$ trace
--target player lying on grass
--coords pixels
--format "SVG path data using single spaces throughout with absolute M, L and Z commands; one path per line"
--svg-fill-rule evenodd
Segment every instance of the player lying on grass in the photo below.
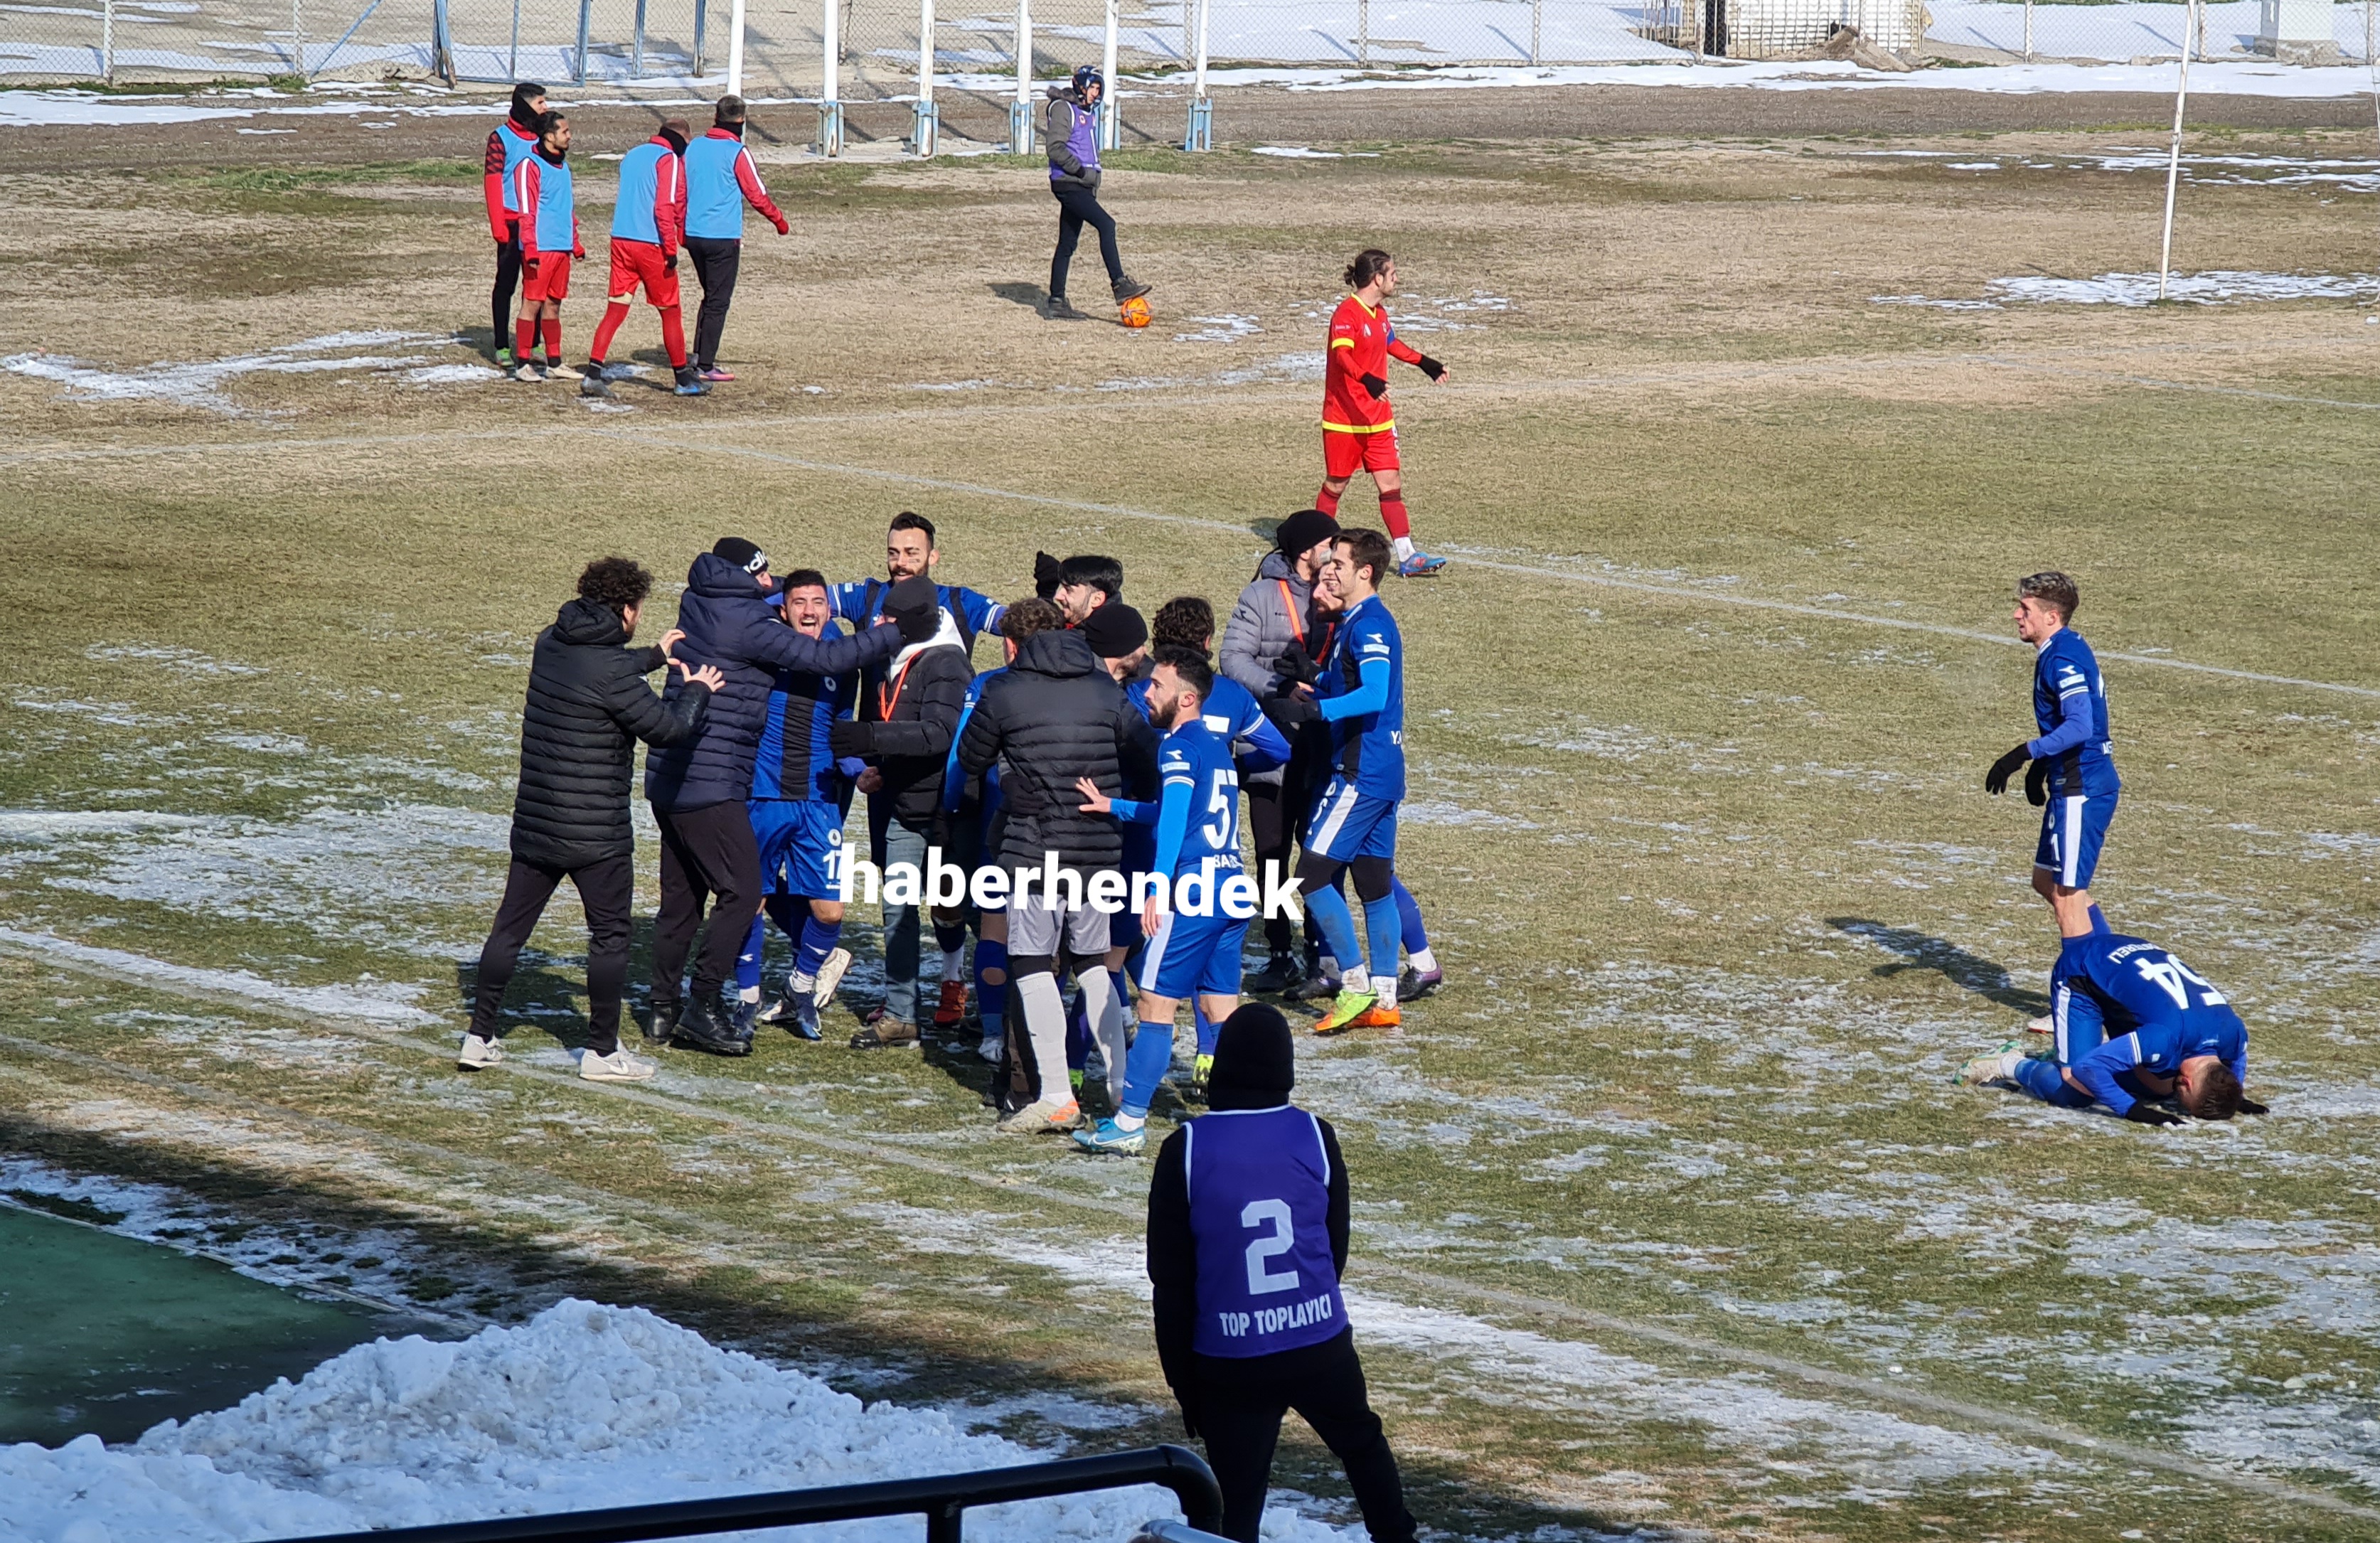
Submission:
M 1326 472 L 1315 507 L 1335 517 L 1340 501 L 1358 471 L 1370 472 L 1378 490 L 1382 518 L 1391 539 L 1401 577 L 1429 577 L 1444 566 L 1444 561 L 1415 549 L 1401 485 L 1401 465 L 1393 410 L 1388 399 L 1387 362 L 1392 358 L 1415 365 L 1437 383 L 1451 378 L 1446 366 L 1398 341 L 1383 304 L 1396 288 L 1395 263 L 1388 252 L 1371 248 L 1360 253 L 1342 275 L 1352 291 L 1332 315 L 1328 338 L 1323 421 Z
M 2016 1042 L 1966 1063 L 1958 1078 L 1972 1087 L 2009 1082 L 2034 1097 L 2065 1109 L 2103 1105 L 2121 1118 L 2151 1125 L 2179 1125 L 2181 1117 L 2155 1100 L 2175 1098 L 2183 1112 L 2202 1120 L 2227 1120 L 2239 1113 L 2264 1114 L 2267 1110 L 2244 1095 L 2247 1034 L 2243 1023 L 2222 993 L 2168 950 L 2102 928 L 2066 939 L 2051 978 L 2056 1058 L 2029 1058 Z

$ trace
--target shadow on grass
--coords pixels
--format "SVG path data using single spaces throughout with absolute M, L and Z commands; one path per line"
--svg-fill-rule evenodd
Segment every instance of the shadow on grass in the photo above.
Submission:
M 721 1268 L 687 1279 L 653 1267 L 596 1260 L 482 1224 L 459 1223 L 386 1204 L 315 1170 L 301 1175 L 272 1167 L 261 1154 L 248 1162 L 202 1159 L 150 1142 L 125 1144 L 50 1124 L 30 1112 L 0 1110 L 0 1150 L 30 1156 L 68 1171 L 167 1185 L 235 1213 L 242 1222 L 300 1224 L 307 1233 L 396 1233 L 439 1273 L 421 1273 L 405 1289 L 423 1305 L 456 1306 L 450 1272 L 509 1282 L 503 1300 L 484 1293 L 468 1306 L 496 1321 L 518 1321 L 562 1296 L 646 1307 L 719 1343 L 804 1367 L 868 1401 L 897 1383 L 903 1403 L 978 1403 L 1053 1393 L 1064 1375 L 1036 1355 L 1002 1356 L 1000 1345 L 904 1331 L 883 1315 L 863 1314 L 818 1291 L 769 1290 L 740 1268 Z M 1441 1460 L 1410 1451 L 1401 1453 L 1411 1506 L 1425 1521 L 1462 1537 L 1575 1536 L 1580 1530 L 1620 1533 L 1651 1543 L 1662 1537 L 1595 1512 L 1552 1508 L 1484 1488 Z M 1091 1440 L 1073 1432 L 1075 1452 L 1187 1440 L 1173 1411 L 1150 1412 L 1145 1389 L 1087 1374 L 1067 1391 L 1111 1406 L 1114 1418 Z M 1347 1485 L 1328 1452 L 1293 1418 L 1274 1467 L 1274 1487 L 1331 1499 L 1354 1520 Z M 1057 1445 L 1067 1431 L 987 1418 L 983 1425 L 1034 1445 Z M 865 1304 L 865 1284 L 850 1300 Z
M 1883 980 L 1912 971 L 1934 971 L 1959 987 L 2009 1009 L 2036 1016 L 2050 1010 L 2046 994 L 2016 986 L 2004 966 L 1967 952 L 1952 942 L 1910 928 L 1897 927 L 1867 917 L 1829 917 L 1827 924 L 1848 935 L 1876 945 L 1900 956 L 1899 962 L 1877 966 L 1872 973 Z

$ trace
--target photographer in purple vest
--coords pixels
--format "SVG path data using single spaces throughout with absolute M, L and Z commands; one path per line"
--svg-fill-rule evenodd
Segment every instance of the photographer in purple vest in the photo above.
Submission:
M 1134 280 L 1123 271 L 1113 219 L 1096 199 L 1102 174 L 1099 157 L 1099 103 L 1105 91 L 1103 77 L 1090 66 L 1077 67 L 1068 86 L 1050 88 L 1045 114 L 1045 136 L 1051 189 L 1061 207 L 1060 233 L 1053 255 L 1046 315 L 1050 320 L 1088 320 L 1066 300 L 1068 273 L 1084 225 L 1088 224 L 1096 233 L 1114 298 L 1118 305 L 1149 292 L 1150 286 Z
M 1279 1010 L 1253 1002 L 1235 1011 L 1220 1028 L 1208 1086 L 1209 1112 L 1174 1131 L 1160 1150 L 1150 1191 L 1147 1257 L 1160 1357 L 1191 1436 L 1203 1440 L 1224 1500 L 1223 1535 L 1241 1543 L 1256 1543 L 1281 1421 L 1293 1408 L 1307 1421 L 1344 1467 L 1373 1543 L 1415 1543 L 1417 1524 L 1404 1504 L 1399 1469 L 1369 1400 L 1340 1288 L 1349 1241 L 1349 1184 L 1332 1126 L 1288 1101 L 1294 1079 L 1293 1035 Z

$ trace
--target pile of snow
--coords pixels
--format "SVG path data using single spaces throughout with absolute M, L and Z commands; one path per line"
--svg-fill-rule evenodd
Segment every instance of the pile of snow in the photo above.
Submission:
M 0 1537 L 110 1543 L 199 1543 L 459 1521 L 930 1475 L 1035 1462 L 1044 1455 L 991 1434 L 971 1434 L 947 1412 L 862 1402 L 805 1374 L 725 1350 L 647 1311 L 570 1299 L 516 1328 L 491 1328 L 460 1343 L 379 1340 L 329 1360 L 294 1385 L 284 1379 L 228 1410 L 158 1426 L 130 1446 L 112 1450 L 89 1435 L 53 1451 L 29 1443 L 0 1450 Z M 1145 1519 L 1179 1514 L 1169 1491 L 1145 1487 L 992 1508 L 970 1514 L 967 1534 L 987 1543 L 1123 1543 Z M 890 1517 L 805 1531 L 805 1538 L 916 1543 L 918 1518 Z M 1276 1543 L 1342 1543 L 1349 1535 L 1277 1507 L 1266 1516 L 1265 1537 Z

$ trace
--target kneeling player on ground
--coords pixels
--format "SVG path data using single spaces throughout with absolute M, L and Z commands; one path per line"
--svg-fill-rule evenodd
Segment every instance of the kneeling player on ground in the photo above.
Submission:
M 2244 1097 L 2247 1033 L 2240 1019 L 2221 992 L 2168 951 L 2143 940 L 2101 929 L 2066 939 L 2051 978 L 2057 1060 L 2027 1058 L 2014 1042 L 1964 1065 L 1959 1080 L 1973 1086 L 2009 1081 L 2041 1100 L 2070 1109 L 2102 1104 L 2124 1119 L 2153 1125 L 2180 1124 L 2181 1118 L 2152 1100 L 2176 1096 L 2183 1112 L 2197 1119 L 2226 1120 L 2238 1113 L 2263 1114 L 2266 1107 Z
M 1220 1032 L 1211 1090 L 1213 1111 L 1169 1136 L 1155 1165 L 1148 1202 L 1147 1257 L 1158 1352 L 1190 1435 L 1203 1440 L 1224 1500 L 1223 1535 L 1238 1543 L 1256 1543 L 1283 1414 L 1299 1412 L 1342 1464 L 1373 1543 L 1412 1543 L 1418 1525 L 1406 1507 L 1396 1463 L 1368 1397 L 1340 1289 L 1349 1252 L 1350 1186 L 1339 1143 L 1330 1124 L 1288 1102 L 1294 1081 L 1293 1039 L 1279 1010 L 1256 1002 L 1235 1011 Z
M 519 161 L 515 169 L 514 200 L 521 212 L 519 229 L 525 283 L 523 308 L 516 330 L 516 378 L 530 382 L 548 378 L 580 379 L 580 372 L 563 362 L 560 317 L 562 303 L 567 297 L 572 261 L 586 255 L 579 241 L 572 173 L 566 158 L 572 134 L 565 115 L 551 110 L 542 115 L 536 152 Z M 541 371 L 530 355 L 542 332 L 546 365 Z
M 674 371 L 676 395 L 699 395 L 709 392 L 688 365 L 676 266 L 677 252 L 683 244 L 686 200 L 683 159 L 691 127 L 684 118 L 666 120 L 653 138 L 628 152 L 622 159 L 618 194 L 611 235 L 611 270 L 606 312 L 592 339 L 589 367 L 581 391 L 591 395 L 609 395 L 604 358 L 640 286 L 660 316 L 664 347 Z
M 1135 1154 L 1144 1148 L 1147 1116 L 1172 1062 L 1175 1010 L 1195 992 L 1208 1022 L 1220 1023 L 1237 1008 L 1245 939 L 1255 906 L 1241 864 L 1237 781 L 1230 740 L 1209 723 L 1203 711 L 1216 683 L 1205 658 L 1189 649 L 1170 645 L 1159 650 L 1146 695 L 1150 724 L 1166 735 L 1160 747 L 1160 796 L 1155 805 L 1109 798 L 1087 779 L 1077 784 L 1085 798 L 1082 809 L 1156 825 L 1155 853 L 1148 871 L 1168 880 L 1168 899 L 1148 896 L 1139 919 L 1148 942 L 1139 974 L 1138 1031 L 1125 1061 L 1123 1086 L 1116 1114 L 1074 1138 L 1087 1150 Z M 1228 906 L 1222 891 L 1232 883 L 1238 898 Z

